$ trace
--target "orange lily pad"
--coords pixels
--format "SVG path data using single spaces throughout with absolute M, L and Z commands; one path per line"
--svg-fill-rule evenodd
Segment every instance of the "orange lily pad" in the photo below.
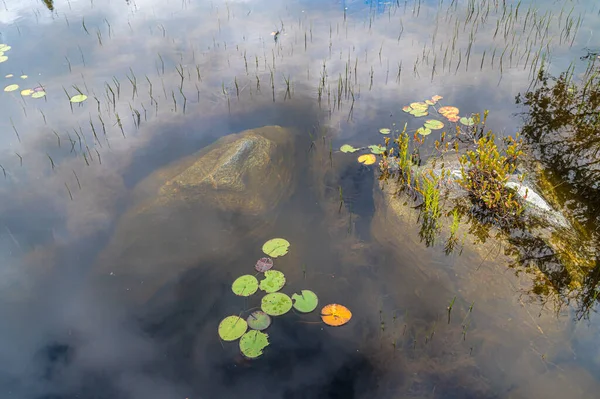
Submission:
M 433 95 L 435 96 L 432 96 L 431 100 L 435 102 L 437 102 L 442 99 L 443 99 L 443 97 L 438 95 Z
M 438 113 L 445 116 L 450 115 L 456 115 L 459 113 L 459 109 L 455 107 L 449 106 L 443 106 L 445 107 L 441 107 L 438 111 Z
M 335 304 L 329 304 L 324 307 L 321 311 L 321 317 L 324 323 L 331 326 L 340 326 L 345 324 L 352 318 L 352 314 L 350 310 L 343 305 Z
M 365 154 L 358 157 L 358 162 L 366 165 L 370 165 L 375 163 L 376 162 L 376 158 L 375 155 L 371 154 Z

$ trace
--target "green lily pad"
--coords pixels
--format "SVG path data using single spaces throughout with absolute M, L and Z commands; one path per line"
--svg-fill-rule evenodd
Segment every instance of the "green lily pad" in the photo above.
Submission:
M 264 296 L 261 301 L 261 309 L 266 313 L 271 316 L 279 316 L 284 314 L 290 311 L 292 307 L 292 301 L 290 297 L 283 293 L 278 292 L 274 293 L 270 293 Z
M 293 307 L 300 312 L 304 313 L 308 313 L 314 311 L 318 305 L 318 299 L 317 295 L 313 292 L 309 290 L 302 290 L 300 295 L 296 294 L 296 293 L 292 295 L 292 299 L 294 302 Z
M 379 129 L 379 132 L 384 135 L 387 135 L 391 133 L 391 130 L 388 128 L 383 128 Z
M 436 104 L 437 103 L 431 100 L 425 100 L 425 103 L 428 105 L 432 106 Z
M 353 153 L 359 150 L 348 144 L 345 144 L 340 147 L 340 151 L 344 153 Z
M 417 129 L 416 133 L 425 136 L 431 134 L 431 129 L 424 127 L 420 127 L 422 128 Z
M 271 317 L 263 311 L 258 310 L 253 312 L 248 316 L 247 321 L 248 326 L 252 329 L 262 331 L 269 327 L 271 323 Z
M 29 77 L 26 75 L 21 75 L 20 78 L 22 79 L 26 79 Z
M 245 320 L 238 316 L 234 315 L 225 318 L 221 321 L 218 327 L 218 333 L 221 339 L 225 341 L 233 341 L 241 337 L 247 330 L 247 324 Z
M 87 98 L 87 96 L 83 94 L 79 94 L 72 97 L 71 97 L 70 101 L 73 103 L 80 103 L 86 100 Z
M 467 126 L 473 126 L 475 123 L 473 119 L 474 118 L 471 118 L 461 117 L 459 121 L 464 125 Z
M 31 89 L 25 89 L 21 91 L 21 95 L 24 96 L 29 96 L 34 93 L 36 93 Z
M 427 110 L 429 106 L 424 102 L 413 102 L 415 103 L 411 103 L 410 106 L 413 110 L 418 110 L 425 111 Z
M 30 96 L 33 98 L 41 98 L 45 96 L 46 94 L 46 92 L 44 91 L 37 91 L 39 92 L 35 92 Z
M 283 273 L 279 271 L 275 270 L 268 270 L 264 273 L 265 277 L 260 283 L 260 289 L 268 293 L 272 293 L 278 291 L 285 285 L 286 279 Z
M 1 56 L 0 57 L 0 63 L 2 63 L 8 60 L 8 57 L 3 55 Z
M 268 241 L 263 245 L 262 249 L 264 253 L 273 258 L 279 257 L 284 255 L 288 253 L 288 251 L 290 244 L 288 241 L 282 238 L 275 238 Z
M 269 345 L 268 334 L 255 330 L 251 330 L 242 336 L 239 344 L 240 350 L 245 357 L 252 359 L 256 358 L 263 354 L 263 349 Z
M 5 87 L 4 90 L 6 92 L 11 92 L 16 90 L 20 87 L 16 84 L 12 84 Z
M 410 112 L 410 114 L 416 117 L 421 117 L 429 115 L 427 111 L 418 110 L 414 110 Z
M 412 109 L 410 106 L 404 106 L 402 109 L 402 111 L 409 113 L 413 110 Z
M 434 130 L 438 130 L 443 128 L 445 126 L 444 125 L 441 121 L 430 119 L 431 120 L 426 120 L 424 124 L 424 127 L 427 128 Z
M 12 47 L 8 45 L 4 44 L 0 44 L 0 52 L 4 52 L 9 51 Z
M 382 154 L 386 151 L 386 147 L 385 146 L 375 145 L 369 145 L 368 147 L 370 148 L 371 152 L 372 153 L 377 155 Z
M 15 75 L 11 74 L 8 74 L 4 77 L 7 78 L 11 78 Z M 1 53 L 0 56 L 2 55 Z
M 258 280 L 254 276 L 250 275 L 243 275 L 238 278 L 233 282 L 232 286 L 232 290 L 236 295 L 245 297 L 253 294 L 257 291 L 258 287 Z

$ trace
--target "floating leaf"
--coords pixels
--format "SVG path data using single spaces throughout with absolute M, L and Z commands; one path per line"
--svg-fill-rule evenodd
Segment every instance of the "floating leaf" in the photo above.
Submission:
M 429 112 L 425 111 L 418 110 L 414 110 L 410 112 L 410 114 L 416 117 L 420 117 L 427 116 Z
M 12 47 L 8 45 L 4 44 L 0 44 L 0 52 L 4 52 L 9 51 Z
M 391 130 L 388 128 L 383 128 L 379 129 L 379 132 L 384 135 L 387 135 L 391 133 Z
M 460 118 L 460 123 L 461 123 L 466 126 L 473 126 L 475 123 L 473 119 L 474 118 L 469 118 L 464 117 Z
M 0 57 L 0 63 L 2 63 L 8 60 L 8 57 L 3 55 L 1 56 Z
M 20 87 L 16 84 L 12 84 L 5 87 L 4 90 L 6 92 L 11 92 L 16 90 Z
M 409 106 L 405 106 L 402 108 L 402 112 L 403 111 L 408 113 L 412 111 L 412 108 Z
M 460 116 L 452 114 L 447 116 L 446 116 L 449 121 L 452 122 L 458 122 L 460 118 L 458 117 Z
M 245 357 L 252 359 L 256 358 L 263 354 L 263 349 L 269 345 L 268 334 L 255 330 L 251 330 L 242 336 L 239 343 L 240 350 Z
M 263 257 L 257 261 L 256 266 L 255 264 L 255 269 L 260 272 L 265 272 L 273 267 L 273 261 L 271 258 Z
M 29 96 L 34 93 L 36 93 L 31 89 L 26 89 L 22 90 L 20 94 L 23 96 Z
M 37 86 L 39 87 L 36 87 L 32 90 L 36 92 L 42 91 L 45 91 L 43 87 L 41 86 Z
M 351 319 L 352 315 L 349 309 L 342 305 L 336 304 L 329 304 L 324 307 L 321 311 L 321 317 L 324 323 L 331 326 L 340 326 L 345 324 Z
M 428 105 L 432 106 L 436 104 L 436 102 L 431 100 L 427 100 L 424 102 Z
M 268 293 L 273 293 L 280 290 L 284 286 L 286 281 L 285 276 L 282 272 L 275 270 L 269 270 L 264 273 L 265 277 L 260 283 L 260 289 Z
M 26 79 L 29 77 L 26 75 L 21 75 L 20 78 L 22 79 Z
M 4 77 L 7 78 L 11 78 L 15 75 L 11 74 L 8 74 Z
M 271 316 L 279 316 L 284 314 L 288 312 L 292 307 L 292 301 L 290 297 L 283 293 L 278 292 L 274 293 L 270 293 L 264 296 L 261 301 L 261 309 L 266 313 Z
M 46 92 L 44 91 L 36 91 L 30 96 L 33 98 L 41 98 L 45 96 L 46 94 Z
M 257 291 L 259 285 L 258 281 L 254 276 L 250 275 L 244 275 L 239 277 L 233 282 L 232 286 L 232 290 L 236 295 L 245 297 L 249 296 L 253 294 Z
M 459 111 L 459 109 L 455 107 L 451 106 L 443 106 L 445 107 L 441 107 L 438 111 L 438 113 L 445 116 L 452 115 L 458 115 Z
M 433 95 L 435 96 L 432 96 L 431 100 L 435 102 L 437 102 L 442 99 L 443 99 L 443 97 L 438 95 Z
M 431 134 L 431 129 L 424 127 L 420 127 L 422 128 L 417 129 L 416 133 L 425 136 Z
M 413 110 L 420 110 L 424 111 L 428 109 L 428 105 L 424 102 L 413 102 L 415 103 L 411 103 L 410 106 Z
M 375 145 L 370 145 L 368 146 L 371 151 L 372 154 L 376 154 L 377 155 L 382 154 L 386 151 L 386 147 L 385 146 Z
M 247 321 L 248 326 L 252 329 L 261 331 L 266 329 L 270 326 L 271 322 L 271 317 L 264 312 L 260 310 L 256 310 L 248 316 Z
M 292 295 L 292 299 L 294 302 L 293 307 L 300 312 L 304 313 L 308 313 L 314 311 L 318 305 L 318 299 L 317 295 L 313 292 L 309 290 L 301 290 L 301 294 L 299 295 L 295 293 Z
M 221 321 L 218 327 L 218 333 L 222 340 L 227 341 L 233 341 L 241 337 L 247 330 L 247 324 L 245 320 L 238 316 L 234 315 L 225 318 Z
M 352 153 L 358 151 L 358 149 L 353 147 L 353 146 L 346 144 L 345 144 L 340 147 L 340 151 L 344 153 Z
M 276 258 L 287 254 L 289 249 L 290 243 L 286 240 L 282 238 L 275 238 L 268 241 L 264 244 L 262 248 L 263 252 L 273 258 Z
M 358 162 L 366 165 L 370 165 L 375 163 L 376 162 L 376 158 L 375 155 L 371 154 L 365 154 L 358 157 Z
M 445 126 L 444 125 L 441 121 L 430 119 L 431 120 L 426 120 L 424 124 L 424 127 L 427 128 L 434 130 L 438 130 L 443 128 Z
M 70 101 L 73 103 L 80 103 L 86 100 L 87 98 L 87 96 L 83 94 L 79 94 L 72 97 L 71 97 Z

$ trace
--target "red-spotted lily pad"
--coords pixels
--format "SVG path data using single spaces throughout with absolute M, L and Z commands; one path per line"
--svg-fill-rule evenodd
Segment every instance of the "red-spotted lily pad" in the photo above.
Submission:
M 271 322 L 271 317 L 264 312 L 260 310 L 256 310 L 249 315 L 246 321 L 247 321 L 248 326 L 252 329 L 261 331 L 266 329 L 270 326 Z
M 272 268 L 273 266 L 273 261 L 272 259 L 267 257 L 263 257 L 256 262 L 255 268 L 258 272 L 262 272 L 263 273 Z

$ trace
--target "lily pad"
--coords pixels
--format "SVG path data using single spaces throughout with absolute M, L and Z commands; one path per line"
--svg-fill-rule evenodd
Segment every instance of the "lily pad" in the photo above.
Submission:
M 408 113 L 412 111 L 412 108 L 409 106 L 405 106 L 402 108 L 402 112 L 403 111 Z
M 73 103 L 80 103 L 86 100 L 87 98 L 87 96 L 83 94 L 79 94 L 72 97 L 71 97 L 70 101 Z
M 260 310 L 256 310 L 248 316 L 247 321 L 248 326 L 252 329 L 261 331 L 266 329 L 270 326 L 271 322 L 271 317 L 264 312 Z
M 22 90 L 20 94 L 23 96 L 29 96 L 33 94 L 34 93 L 36 93 L 31 89 L 25 89 L 23 90 Z
M 413 102 L 415 103 L 411 103 L 410 106 L 413 110 L 420 110 L 424 111 L 428 109 L 428 104 L 427 104 L 424 102 Z
M 0 63 L 2 63 L 8 60 L 8 57 L 3 55 L 1 56 L 0 57 Z
M 258 281 L 254 276 L 250 275 L 244 275 L 239 277 L 233 282 L 232 286 L 232 290 L 236 295 L 245 297 L 249 296 L 253 294 L 257 291 L 259 285 Z
M 473 118 L 469 118 L 463 117 L 459 119 L 460 123 L 466 126 L 473 126 L 475 123 Z
M 11 74 L 8 74 L 4 77 L 7 78 L 11 78 L 15 75 Z M 1 53 L 0 55 L 1 57 Z
M 416 133 L 425 136 L 431 134 L 431 129 L 430 129 L 426 127 L 422 127 L 418 129 L 417 129 Z
M 26 75 L 21 75 L 20 78 L 22 79 L 26 79 L 29 77 Z
M 418 110 L 414 110 L 410 112 L 410 114 L 416 117 L 421 117 L 429 115 L 427 111 Z
M 358 149 L 348 144 L 345 144 L 340 147 L 340 151 L 344 153 L 352 153 L 358 151 Z
M 292 301 L 290 297 L 283 293 L 277 292 L 275 293 L 270 293 L 264 296 L 261 301 L 261 309 L 266 313 L 271 316 L 279 316 L 289 312 L 292 307 Z
M 345 324 L 351 319 L 352 315 L 351 311 L 343 305 L 335 304 L 329 304 L 324 307 L 321 311 L 321 317 L 324 323 L 331 326 L 340 326 Z
M 16 84 L 12 84 L 5 87 L 4 90 L 6 92 L 11 92 L 16 90 L 20 87 Z
M 426 104 L 431 106 L 436 104 L 437 103 L 431 100 L 426 100 L 425 102 Z
M 459 111 L 460 110 L 456 107 L 450 106 L 443 106 L 445 107 L 441 107 L 438 111 L 440 114 L 445 116 L 450 115 L 458 115 Z
M 293 307 L 298 311 L 304 313 L 308 313 L 314 311 L 318 305 L 318 299 L 317 295 L 313 292 L 309 290 L 302 290 L 300 295 L 296 293 L 292 295 L 292 299 L 294 302 Z
M 218 333 L 221 339 L 225 341 L 233 341 L 241 337 L 247 330 L 247 324 L 245 320 L 238 316 L 234 315 L 225 318 L 221 321 L 218 327 Z
M 368 146 L 370 149 L 372 154 L 376 154 L 377 155 L 382 154 L 386 151 L 386 147 L 378 145 L 370 145 Z
M 268 241 L 263 245 L 262 249 L 265 254 L 273 258 L 276 258 L 287 254 L 289 249 L 290 243 L 286 240 L 282 238 L 275 238 Z
M 379 132 L 384 135 L 387 135 L 391 133 L 391 130 L 388 128 L 383 128 L 379 129 Z
M 437 102 L 442 99 L 443 99 L 443 97 L 438 95 L 433 95 L 435 96 L 432 96 L 431 100 L 435 102 Z
M 268 293 L 273 293 L 279 291 L 285 284 L 286 280 L 285 276 L 282 272 L 275 270 L 269 270 L 264 273 L 265 277 L 260 283 L 260 289 Z
M 376 158 L 375 155 L 371 154 L 365 154 L 358 157 L 358 162 L 366 165 L 370 165 L 375 163 L 376 162 Z
M 426 120 L 424 124 L 424 127 L 427 128 L 434 130 L 438 130 L 443 128 L 445 126 L 444 125 L 441 121 L 430 119 L 431 120 Z
M 268 334 L 255 330 L 251 330 L 242 336 L 239 343 L 240 350 L 245 357 L 252 359 L 256 358 L 263 354 L 263 349 L 269 345 Z
M 450 122 L 458 122 L 460 118 L 458 115 L 451 114 L 446 116 L 447 118 Z
M 44 91 L 36 91 L 30 96 L 33 98 L 41 98 L 45 96 L 46 94 L 46 92 Z
M 8 45 L 4 44 L 0 44 L 0 52 L 4 52 L 9 51 L 12 47 Z
M 263 272 L 265 272 L 273 267 L 273 261 L 271 258 L 263 257 L 256 262 L 255 269 L 259 272 L 265 273 Z

